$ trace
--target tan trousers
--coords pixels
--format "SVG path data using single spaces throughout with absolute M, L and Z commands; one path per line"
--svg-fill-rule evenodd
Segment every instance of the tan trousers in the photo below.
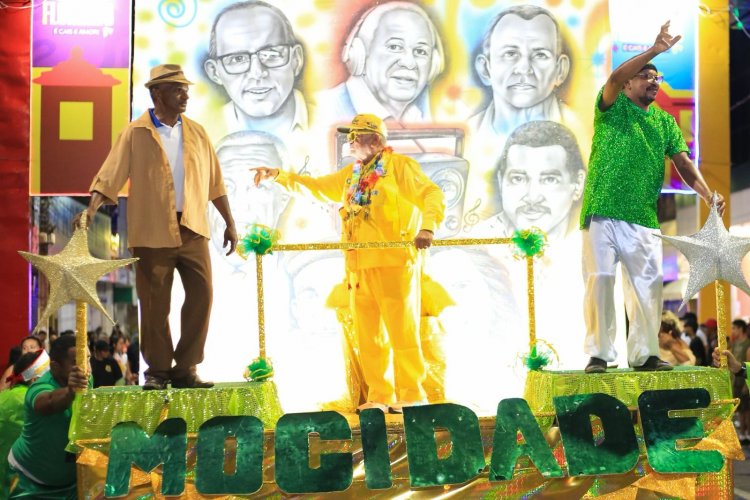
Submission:
M 426 369 L 419 338 L 420 302 L 420 291 L 416 265 L 408 264 L 402 267 L 391 267 L 364 269 L 350 275 L 351 293 L 350 297 L 354 328 L 359 344 L 362 369 L 365 381 L 368 387 L 368 401 L 389 404 L 396 400 L 405 402 L 425 400 L 426 396 L 422 386 L 426 373 Z M 392 352 L 395 385 L 385 376 Z
M 208 240 L 183 226 L 179 226 L 183 245 L 175 248 L 158 248 L 136 247 L 131 249 L 132 254 L 140 259 L 136 264 L 136 285 L 140 306 L 140 348 L 148 368 L 145 374 L 167 379 L 182 379 L 195 372 L 195 366 L 203 360 L 212 300 L 212 280 Z M 176 347 L 173 346 L 168 318 L 170 312 L 172 284 L 175 269 L 179 272 L 185 291 L 185 299 L 181 311 L 181 335 Z

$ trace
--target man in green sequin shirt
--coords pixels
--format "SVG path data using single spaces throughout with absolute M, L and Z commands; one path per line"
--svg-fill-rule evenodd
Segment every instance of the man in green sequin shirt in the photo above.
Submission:
M 653 235 L 659 231 L 657 204 L 664 176 L 664 156 L 671 158 L 683 180 L 707 202 L 711 202 L 712 192 L 688 155 L 688 148 L 673 117 L 666 112 L 653 106 L 662 78 L 650 61 L 659 54 L 671 48 L 682 37 L 669 35 L 667 22 L 662 27 L 652 47 L 623 63 L 611 75 L 598 95 L 595 108 L 594 131 L 588 176 L 585 183 L 581 216 L 581 227 L 583 235 L 583 273 L 585 288 L 584 314 L 587 329 L 584 351 L 591 357 L 586 369 L 586 373 L 602 373 L 616 357 L 614 342 L 616 336 L 614 293 L 615 271 L 618 261 L 623 264 L 626 310 L 629 322 L 627 344 L 629 364 L 637 370 L 670 370 L 672 366 L 659 358 L 658 334 L 661 316 L 663 279 L 661 240 Z M 716 202 L 720 215 L 724 209 L 724 199 L 718 194 Z

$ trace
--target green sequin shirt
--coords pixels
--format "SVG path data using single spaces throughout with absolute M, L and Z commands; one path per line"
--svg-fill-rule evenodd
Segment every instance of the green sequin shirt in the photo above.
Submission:
M 659 228 L 657 216 L 657 201 L 663 183 L 665 167 L 665 155 L 671 157 L 681 152 L 690 151 L 675 120 L 669 113 L 652 105 L 645 111 L 632 102 L 624 93 L 620 92 L 613 105 L 605 111 L 600 110 L 598 104 L 602 97 L 603 89 L 598 94 L 595 107 L 594 134 L 583 198 L 580 223 L 581 228 L 586 228 L 592 216 L 601 216 L 653 228 Z

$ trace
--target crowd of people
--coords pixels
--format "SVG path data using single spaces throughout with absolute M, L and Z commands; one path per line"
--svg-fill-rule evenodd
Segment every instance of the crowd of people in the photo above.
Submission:
M 100 327 L 87 332 L 89 350 L 91 355 L 90 364 L 93 386 L 138 385 L 139 361 L 139 343 L 137 337 L 131 342 L 130 337 L 117 323 L 109 334 Z M 61 332 L 40 330 L 38 334 L 26 337 L 17 345 L 12 347 L 8 354 L 7 362 L 0 380 L 0 391 L 11 388 L 12 373 L 14 365 L 24 354 L 41 350 L 49 351 L 50 346 L 60 337 L 74 334 L 74 330 L 66 330 Z

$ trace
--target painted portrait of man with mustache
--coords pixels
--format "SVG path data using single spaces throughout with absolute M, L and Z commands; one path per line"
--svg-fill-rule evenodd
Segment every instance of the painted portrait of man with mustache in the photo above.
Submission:
M 521 126 L 513 132 L 507 141 L 501 155 L 495 176 L 502 210 L 477 226 L 471 231 L 495 237 L 509 235 L 515 230 L 536 227 L 544 231 L 550 239 L 562 238 L 577 226 L 577 208 L 580 203 L 585 176 L 585 169 L 578 144 L 572 132 L 561 124 L 550 121 L 534 121 Z

